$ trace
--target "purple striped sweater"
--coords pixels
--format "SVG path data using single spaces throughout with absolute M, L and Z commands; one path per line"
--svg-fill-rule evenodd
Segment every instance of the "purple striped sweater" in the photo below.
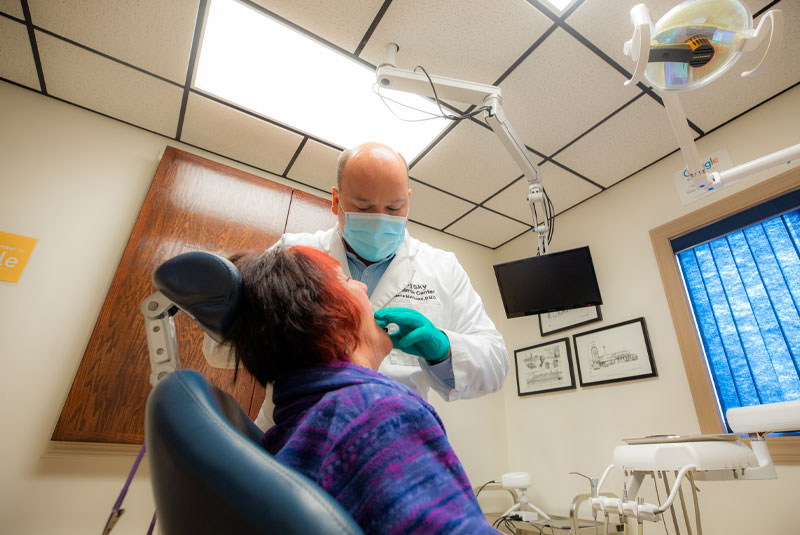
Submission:
M 267 430 L 261 444 L 281 462 L 299 471 L 321 486 L 344 507 L 367 534 L 462 534 L 466 535 L 497 534 L 483 516 L 466 475 L 447 439 L 442 422 L 431 406 L 416 393 L 395 381 L 361 366 L 341 362 L 321 366 L 286 376 L 275 382 L 273 395 L 275 426 Z

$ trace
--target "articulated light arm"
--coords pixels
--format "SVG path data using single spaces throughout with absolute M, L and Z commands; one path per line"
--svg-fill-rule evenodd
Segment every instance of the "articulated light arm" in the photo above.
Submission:
M 533 216 L 533 229 L 538 235 L 540 254 L 547 254 L 549 223 L 547 217 L 548 212 L 539 170 L 537 165 L 530 160 L 529 152 L 509 123 L 503 112 L 502 105 L 501 89 L 495 86 L 438 76 L 428 77 L 421 73 L 395 68 L 396 55 L 399 48 L 395 43 L 389 43 L 386 48 L 384 57 L 376 72 L 378 84 L 384 88 L 402 91 L 428 97 L 438 96 L 440 99 L 487 107 L 484 118 L 495 134 L 524 175 L 528 183 L 528 200 Z M 432 84 L 437 88 L 434 96 Z M 542 215 L 542 223 L 538 219 L 538 214 Z

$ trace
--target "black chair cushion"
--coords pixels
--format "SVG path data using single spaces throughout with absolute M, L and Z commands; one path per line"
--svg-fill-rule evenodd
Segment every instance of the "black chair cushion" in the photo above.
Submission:
M 339 504 L 312 481 L 278 462 L 257 443 L 262 434 L 230 395 L 217 389 L 197 372 L 184 369 L 172 373 L 155 387 L 148 398 L 146 412 L 146 445 L 158 517 L 163 535 L 271 534 L 364 535 L 359 527 Z
M 237 268 L 227 259 L 211 253 L 198 251 L 181 254 L 162 263 L 154 272 L 153 282 L 157 289 L 181 309 L 193 318 L 217 341 L 222 341 L 238 313 L 242 291 L 241 275 Z

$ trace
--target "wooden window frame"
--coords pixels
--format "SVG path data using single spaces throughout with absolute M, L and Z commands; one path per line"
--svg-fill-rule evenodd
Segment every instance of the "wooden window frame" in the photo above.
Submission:
M 671 245 L 671 240 L 781 195 L 800 188 L 800 166 L 781 174 L 651 230 L 650 235 L 668 303 L 700 427 L 701 433 L 708 434 L 727 432 L 716 402 L 716 397 L 683 283 Z M 800 436 L 784 437 L 767 437 L 767 442 L 773 461 L 777 464 L 800 464 Z

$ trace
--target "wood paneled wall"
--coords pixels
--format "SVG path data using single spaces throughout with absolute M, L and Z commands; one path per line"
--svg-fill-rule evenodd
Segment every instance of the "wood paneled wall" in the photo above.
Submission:
M 275 242 L 284 231 L 309 232 L 332 227 L 335 221 L 328 201 L 168 146 L 156 172 L 101 310 L 53 435 L 53 440 L 138 444 L 143 442 L 144 406 L 151 387 L 148 380 L 150 367 L 143 316 L 139 312 L 140 303 L 155 290 L 151 281 L 153 270 L 165 260 L 187 251 L 206 250 L 225 255 L 244 249 L 263 250 Z M 178 314 L 174 319 L 182 366 L 197 370 L 221 388 L 228 391 L 254 416 L 264 397 L 264 391 L 246 372 L 233 385 L 233 370 L 211 368 L 201 353 L 203 333 L 199 326 L 183 314 Z

